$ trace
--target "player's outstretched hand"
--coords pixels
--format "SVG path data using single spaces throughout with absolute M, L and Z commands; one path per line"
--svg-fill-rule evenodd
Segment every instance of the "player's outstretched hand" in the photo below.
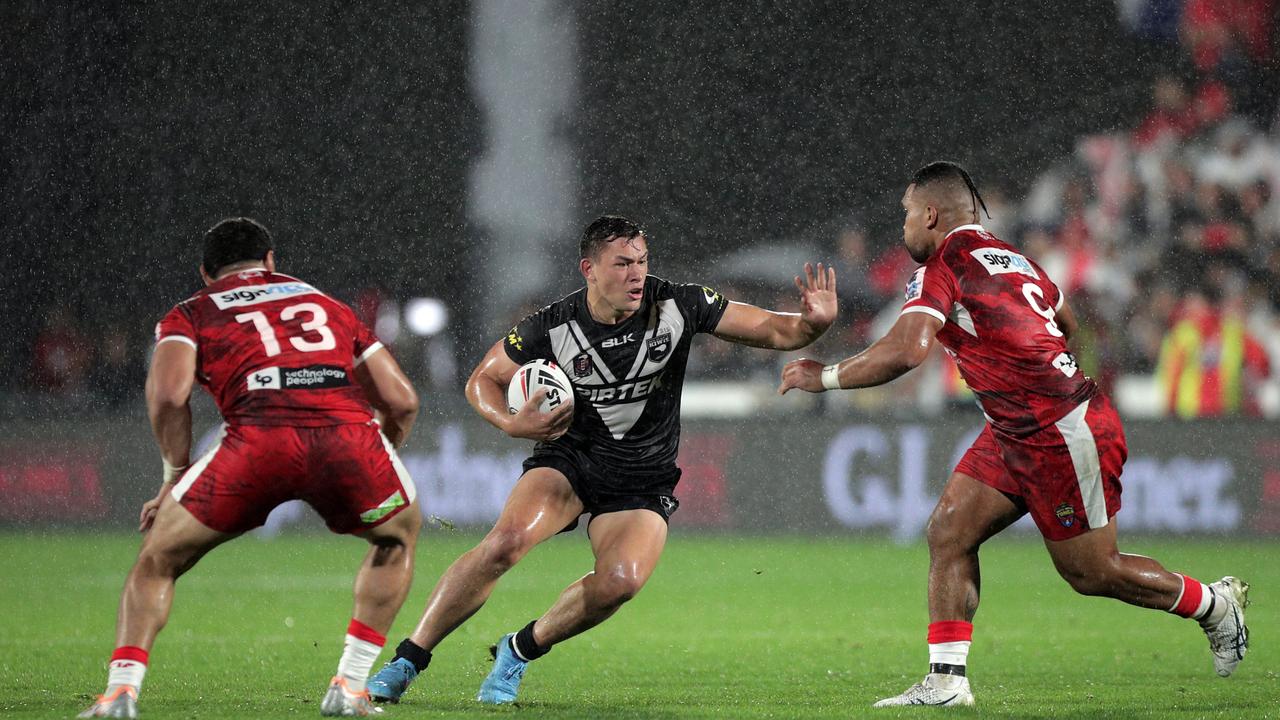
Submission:
M 144 533 L 148 531 L 153 525 L 156 515 L 164 497 L 172 491 L 173 487 L 173 483 L 169 482 L 164 482 L 156 496 L 144 503 L 140 512 L 139 525 L 139 532 Z
M 821 263 L 817 264 L 816 270 L 810 262 L 804 265 L 805 278 L 795 277 L 795 283 L 801 294 L 802 319 L 811 325 L 825 331 L 836 319 L 838 307 L 836 291 L 836 277 L 834 268 L 825 266 Z
M 777 391 L 781 395 L 792 389 L 798 389 L 813 393 L 819 393 L 825 390 L 821 380 L 821 374 L 824 367 L 822 363 L 806 358 L 801 358 L 788 363 L 783 367 L 781 383 Z
M 510 436 L 541 441 L 557 439 L 567 431 L 573 419 L 573 403 L 564 403 L 548 412 L 541 412 L 540 407 L 547 394 L 546 388 L 539 388 L 531 395 L 518 413 L 512 417 L 506 431 Z

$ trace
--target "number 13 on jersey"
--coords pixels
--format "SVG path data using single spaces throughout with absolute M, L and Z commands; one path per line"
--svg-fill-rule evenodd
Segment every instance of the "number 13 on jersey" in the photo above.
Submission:
M 283 323 L 293 320 L 303 313 L 306 317 L 301 324 L 302 333 L 317 333 L 321 338 L 315 341 L 309 340 L 300 335 L 287 338 L 292 347 L 301 352 L 310 352 L 332 350 L 337 346 L 333 332 L 327 326 L 328 317 L 324 308 L 317 303 L 301 303 L 285 307 L 279 314 L 279 320 Z M 235 320 L 240 323 L 251 322 L 259 333 L 267 357 L 273 357 L 281 353 L 281 346 L 275 330 L 264 311 L 253 311 L 236 315 Z

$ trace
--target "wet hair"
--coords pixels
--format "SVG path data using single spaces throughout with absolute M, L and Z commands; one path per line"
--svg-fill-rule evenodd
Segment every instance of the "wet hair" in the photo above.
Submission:
M 273 244 L 271 235 L 267 229 L 255 220 L 245 217 L 222 219 L 204 234 L 204 251 L 202 265 L 208 275 L 215 277 L 221 269 L 233 264 L 248 261 L 264 261 Z
M 957 185 L 961 182 L 969 192 L 975 216 L 979 205 L 990 219 L 990 214 L 975 184 L 966 170 L 956 162 L 943 160 L 931 162 L 918 169 L 912 176 L 910 182 L 920 188 L 935 185 Z
M 580 258 L 595 258 L 610 240 L 615 238 L 630 239 L 646 235 L 644 230 L 636 223 L 624 217 L 611 215 L 603 215 L 592 221 L 584 230 L 580 243 Z

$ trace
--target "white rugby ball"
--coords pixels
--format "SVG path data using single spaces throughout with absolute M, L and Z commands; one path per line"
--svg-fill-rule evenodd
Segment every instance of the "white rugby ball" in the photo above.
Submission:
M 572 405 L 574 401 L 572 386 L 567 375 L 553 362 L 541 359 L 535 359 L 521 366 L 512 378 L 507 390 L 508 411 L 512 414 L 516 414 L 539 388 L 546 388 L 546 395 L 540 407 L 540 411 L 545 413 L 555 409 L 564 404 Z

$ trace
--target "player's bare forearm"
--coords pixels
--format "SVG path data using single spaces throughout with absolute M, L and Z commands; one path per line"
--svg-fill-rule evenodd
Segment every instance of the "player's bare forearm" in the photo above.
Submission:
M 714 334 L 719 338 L 747 346 L 784 351 L 795 350 L 808 346 L 823 334 L 830 326 L 831 322 L 816 322 L 796 313 L 781 313 L 739 303 L 731 303 L 726 312 L 727 322 L 723 319 Z M 735 317 L 729 317 L 732 311 Z
M 841 388 L 853 389 L 878 386 L 889 382 L 917 367 L 922 358 L 917 358 L 897 340 L 886 336 L 875 343 L 859 354 L 839 362 L 836 376 Z
M 170 402 L 149 402 L 148 407 L 152 429 L 163 460 L 172 468 L 183 468 L 188 465 L 192 443 L 191 429 L 192 423 L 189 404 L 184 401 L 181 405 Z
M 420 402 L 417 393 L 389 351 L 382 348 L 369 357 L 366 361 L 355 368 L 355 376 L 373 408 L 383 434 L 394 447 L 400 447 L 407 438 L 419 412 Z
M 399 412 L 376 410 L 375 415 L 381 427 L 381 431 L 394 448 L 401 447 L 410 434 L 418 413 L 417 409 L 410 411 L 403 411 Z
M 786 351 L 800 349 L 812 343 L 831 326 L 837 315 L 838 304 L 835 291 L 835 271 L 818 263 L 816 271 L 811 264 L 805 264 L 805 279 L 796 276 L 795 282 L 800 295 L 801 313 L 786 313 L 770 311 L 748 304 L 733 302 L 727 306 L 714 332 L 719 338 L 754 347 Z
M 804 358 L 790 362 L 784 367 L 779 393 L 784 394 L 793 388 L 817 393 L 829 389 L 851 389 L 876 386 L 887 383 L 920 365 L 928 355 L 938 330 L 943 326 L 939 320 L 924 313 L 904 313 L 887 334 L 862 352 L 831 366 L 824 366 L 816 361 Z
M 914 368 L 913 359 L 899 348 L 892 347 L 895 343 L 883 338 L 861 353 L 828 366 L 811 359 L 803 358 L 789 362 L 783 369 L 779 394 L 784 394 L 793 388 L 813 393 L 819 393 L 831 389 L 852 389 L 875 386 L 889 382 Z
M 518 412 L 512 414 L 507 407 L 506 388 L 519 366 L 507 357 L 500 341 L 493 346 L 473 372 L 466 385 L 465 394 L 473 409 L 487 421 L 511 437 L 543 441 L 558 438 L 566 432 L 573 420 L 573 403 L 564 403 L 547 413 L 540 411 L 547 390 L 540 389 L 533 393 Z
M 188 466 L 191 447 L 191 417 L 189 401 L 194 382 L 196 359 L 196 349 L 184 342 L 161 342 L 156 347 L 146 382 L 145 391 L 150 422 L 166 467 L 166 476 L 172 474 L 172 470 Z
M 785 351 L 800 349 L 807 346 L 818 339 L 829 328 L 830 323 L 820 325 L 808 320 L 801 315 L 789 313 L 771 313 L 774 318 L 770 348 Z
M 1069 342 L 1076 333 L 1078 326 L 1078 321 L 1069 303 L 1064 301 L 1056 313 L 1056 320 L 1057 324 L 1064 336 L 1064 340 Z
M 481 417 L 500 430 L 506 432 L 511 416 L 507 409 L 504 389 L 496 380 L 484 373 L 478 368 L 468 381 L 465 390 L 466 397 L 470 405 Z

